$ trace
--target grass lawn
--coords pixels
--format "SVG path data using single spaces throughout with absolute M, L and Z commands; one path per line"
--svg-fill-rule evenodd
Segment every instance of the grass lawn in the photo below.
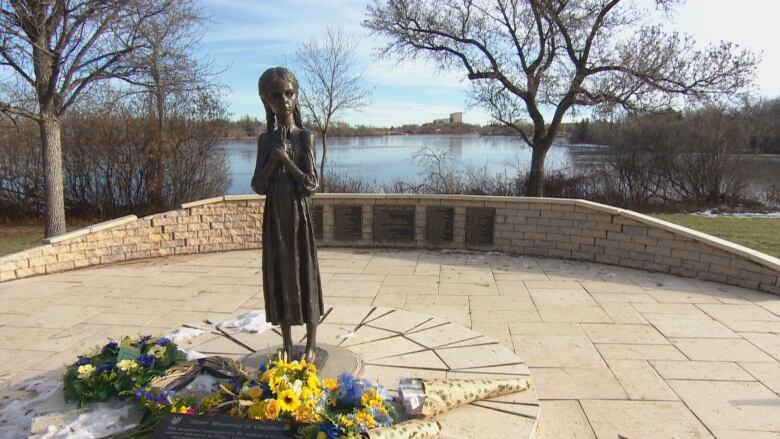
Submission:
M 0 224 L 0 256 L 6 255 L 37 246 L 41 245 L 41 241 L 44 235 L 44 229 L 43 225 L 34 224 L 26 225 L 10 225 Z
M 780 257 L 780 218 L 744 218 L 722 217 L 704 217 L 693 215 L 673 214 L 671 215 L 652 215 L 657 218 L 687 227 L 725 239 L 776 257 Z

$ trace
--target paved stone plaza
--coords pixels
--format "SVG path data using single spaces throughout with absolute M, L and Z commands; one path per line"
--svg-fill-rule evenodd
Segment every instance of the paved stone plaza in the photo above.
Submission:
M 370 305 L 402 309 L 434 315 L 489 336 L 513 350 L 529 366 L 541 404 L 541 418 L 536 437 L 545 438 L 679 438 L 780 438 L 780 297 L 741 288 L 606 265 L 550 259 L 482 253 L 320 249 L 320 260 L 327 305 Z M 57 370 L 81 352 L 112 337 L 140 333 L 165 333 L 184 324 L 231 320 L 239 313 L 262 308 L 259 250 L 253 250 L 153 259 L 0 283 L 0 381 L 3 386 Z

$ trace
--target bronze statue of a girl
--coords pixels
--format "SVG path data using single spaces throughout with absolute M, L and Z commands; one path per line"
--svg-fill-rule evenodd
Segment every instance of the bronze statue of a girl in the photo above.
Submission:
M 257 194 L 266 195 L 262 236 L 263 290 L 267 322 L 280 325 L 283 338 L 283 349 L 289 358 L 293 357 L 292 325 L 306 324 L 307 342 L 304 354 L 307 359 L 313 360 L 316 347 L 316 329 L 323 310 L 323 300 L 309 199 L 317 190 L 319 184 L 314 155 L 312 133 L 303 129 L 298 102 L 298 83 L 292 72 L 285 68 L 277 67 L 266 70 L 261 76 L 258 85 L 259 93 L 266 112 L 267 131 L 259 136 L 256 167 L 251 183 L 252 188 Z

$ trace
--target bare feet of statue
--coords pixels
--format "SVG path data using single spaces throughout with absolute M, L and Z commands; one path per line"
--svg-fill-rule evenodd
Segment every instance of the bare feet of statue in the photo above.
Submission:
M 291 333 L 291 326 L 287 324 L 281 324 L 280 327 L 282 333 L 283 343 L 283 350 L 286 355 L 287 360 L 292 360 L 293 356 L 293 350 L 294 346 Z

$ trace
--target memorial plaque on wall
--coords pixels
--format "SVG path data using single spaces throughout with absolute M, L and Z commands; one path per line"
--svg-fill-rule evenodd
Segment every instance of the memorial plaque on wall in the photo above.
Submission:
M 466 208 L 466 215 L 465 240 L 467 246 L 476 246 L 493 244 L 495 212 L 495 208 Z
M 454 208 L 450 207 L 440 207 L 430 206 L 426 208 L 426 240 L 430 242 L 449 242 L 453 241 L 454 213 Z
M 285 439 L 290 437 L 289 428 L 284 422 L 258 421 L 231 416 L 198 416 L 169 414 L 156 427 L 151 437 L 153 439 L 226 439 Z
M 319 239 L 323 239 L 324 234 L 323 216 L 323 206 L 313 206 L 311 212 L 312 210 L 312 217 L 314 233 L 315 238 Z
M 337 240 L 360 240 L 362 237 L 362 211 L 361 206 L 334 206 L 334 238 Z
M 373 239 L 377 241 L 389 241 L 393 242 L 402 241 L 414 241 L 415 237 L 415 206 L 377 205 L 373 209 Z

